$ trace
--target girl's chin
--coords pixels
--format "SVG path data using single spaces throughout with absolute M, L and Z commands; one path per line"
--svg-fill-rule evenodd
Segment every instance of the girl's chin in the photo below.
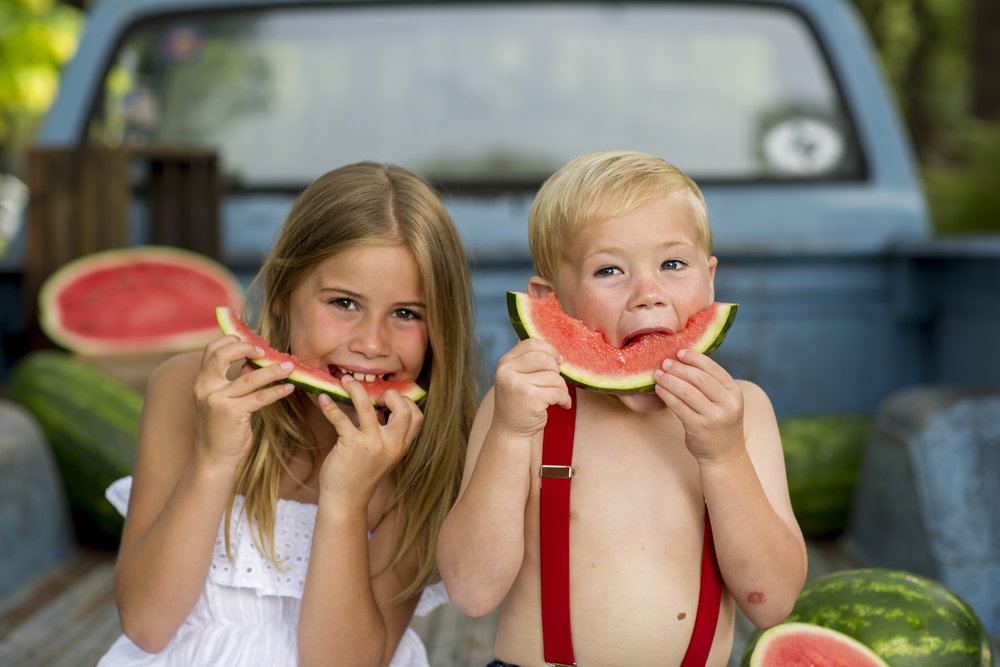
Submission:
M 635 412 L 645 413 L 646 412 L 653 412 L 665 409 L 665 405 L 655 392 L 649 392 L 640 394 L 621 394 L 616 396 L 626 407 Z

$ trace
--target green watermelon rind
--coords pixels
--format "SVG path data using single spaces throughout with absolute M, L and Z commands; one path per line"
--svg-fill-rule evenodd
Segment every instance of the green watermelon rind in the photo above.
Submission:
M 234 335 L 246 340 L 249 334 L 255 338 L 250 341 L 265 350 L 265 358 L 248 359 L 254 365 L 261 368 L 285 361 L 292 361 L 296 366 L 286 381 L 314 395 L 325 394 L 341 403 L 352 404 L 352 399 L 339 381 L 321 370 L 308 366 L 292 355 L 276 351 L 262 339 L 254 333 L 239 318 L 232 307 L 220 306 L 215 310 L 220 329 L 224 335 Z M 416 402 L 424 398 L 428 392 L 414 382 L 397 383 L 400 394 Z M 248 335 L 241 334 L 241 328 L 246 328 Z M 373 404 L 378 396 L 372 396 Z M 360 381 L 363 386 L 369 383 Z
M 7 397 L 32 413 L 46 437 L 62 477 L 78 540 L 89 546 L 114 549 L 119 545 L 123 519 L 104 497 L 104 491 L 114 480 L 132 473 L 143 400 L 140 393 L 103 371 L 60 350 L 39 350 L 28 353 L 14 365 L 7 386 Z
M 994 667 L 990 638 L 974 610 L 959 596 L 938 581 L 908 571 L 879 568 L 860 568 L 833 572 L 817 578 L 805 585 L 785 623 L 804 622 L 824 626 L 844 633 L 866 645 L 891 667 Z M 747 667 L 756 645 L 764 631 L 756 630 L 750 635 L 740 665 Z
M 559 368 L 561 375 L 571 383 L 592 391 L 614 394 L 635 394 L 652 392 L 655 386 L 654 368 L 627 375 L 610 376 L 594 373 L 580 366 L 567 361 L 562 363 Z M 723 342 L 735 318 L 739 304 L 718 302 L 712 305 L 717 308 L 717 313 L 700 338 L 689 348 L 707 355 L 712 354 Z M 525 292 L 507 291 L 508 311 L 511 323 L 519 339 L 542 338 L 537 327 L 533 325 L 528 314 L 532 311 L 530 305 L 532 297 Z
M 167 246 L 135 246 L 95 252 L 72 260 L 51 274 L 43 283 L 38 293 L 39 327 L 53 342 L 66 349 L 77 353 L 93 355 L 120 354 L 137 354 L 195 349 L 209 343 L 217 334 L 217 329 L 210 325 L 203 328 L 161 336 L 154 339 L 127 340 L 115 339 L 104 340 L 72 331 L 64 324 L 58 297 L 63 290 L 84 275 L 103 269 L 144 260 L 183 267 L 210 277 L 230 294 L 232 303 L 238 303 L 242 298 L 242 287 L 236 277 L 223 265 L 208 257 L 188 250 Z
M 841 643 L 849 650 L 855 653 L 859 653 L 876 665 L 884 667 L 889 667 L 885 661 L 864 644 L 844 633 L 834 629 L 810 623 L 796 622 L 790 622 L 777 625 L 763 631 L 757 641 L 755 650 L 749 661 L 748 667 L 770 667 L 765 661 L 767 654 L 766 650 L 772 642 L 779 641 L 789 635 L 811 633 L 820 635 L 826 639 L 831 639 Z M 845 661 L 840 664 L 846 664 L 846 656 L 836 656 Z

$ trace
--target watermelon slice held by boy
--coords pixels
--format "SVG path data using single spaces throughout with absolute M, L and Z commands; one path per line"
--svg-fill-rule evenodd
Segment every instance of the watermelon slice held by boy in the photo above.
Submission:
M 684 329 L 674 334 L 656 333 L 646 335 L 622 348 L 613 347 L 600 332 L 590 329 L 580 321 L 563 312 L 555 295 L 535 297 L 523 292 L 507 292 L 507 303 L 511 321 L 520 338 L 541 338 L 552 344 L 564 357 L 559 371 L 569 381 L 579 386 L 599 392 L 625 394 L 650 392 L 654 387 L 654 372 L 667 359 L 675 359 L 680 350 L 689 349 L 710 355 L 724 340 L 737 312 L 738 304 L 717 302 L 689 319 Z

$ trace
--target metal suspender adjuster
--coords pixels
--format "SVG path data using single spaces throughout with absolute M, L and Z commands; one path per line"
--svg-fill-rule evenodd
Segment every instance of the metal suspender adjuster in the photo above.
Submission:
M 541 478 L 560 479 L 571 479 L 574 475 L 574 470 L 572 466 L 564 465 L 541 465 L 539 475 Z

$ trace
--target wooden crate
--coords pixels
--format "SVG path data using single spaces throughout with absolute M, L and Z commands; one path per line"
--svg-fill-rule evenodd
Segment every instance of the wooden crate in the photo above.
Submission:
M 29 328 L 29 345 L 32 349 L 51 346 L 38 327 L 37 295 L 44 280 L 69 261 L 94 252 L 144 243 L 181 247 L 219 260 L 219 212 L 222 184 L 217 153 L 208 148 L 173 145 L 114 146 L 85 144 L 67 148 L 35 148 L 28 155 L 28 182 L 30 194 L 23 290 Z M 130 216 L 133 200 L 144 205 L 144 234 L 141 239 L 133 238 Z

